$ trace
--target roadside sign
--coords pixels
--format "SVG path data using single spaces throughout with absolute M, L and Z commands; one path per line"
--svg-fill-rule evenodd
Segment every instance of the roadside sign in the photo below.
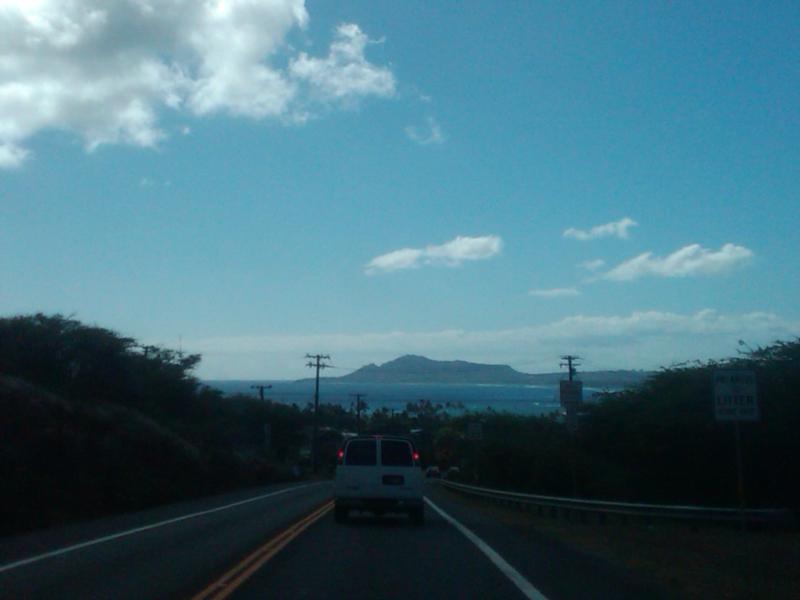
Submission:
M 562 380 L 560 383 L 560 401 L 562 406 L 566 408 L 579 406 L 582 402 L 582 382 L 575 380 Z
M 467 439 L 472 440 L 480 441 L 483 437 L 482 426 L 482 422 L 469 422 L 467 426 Z
M 750 370 L 715 370 L 714 375 L 714 404 L 715 420 L 720 421 L 758 421 L 760 417 L 757 396 L 757 390 L 755 373 Z

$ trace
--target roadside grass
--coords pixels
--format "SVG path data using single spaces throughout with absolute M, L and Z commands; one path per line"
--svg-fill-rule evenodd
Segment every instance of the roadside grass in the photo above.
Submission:
M 459 501 L 486 512 L 510 527 L 542 533 L 580 551 L 602 559 L 614 566 L 626 570 L 640 580 L 652 582 L 669 594 L 688 599 L 765 600 L 795 600 L 800 597 L 800 533 L 793 531 L 762 530 L 742 532 L 734 526 L 702 525 L 693 528 L 690 524 L 662 521 L 649 524 L 633 519 L 626 524 L 613 520 L 602 523 L 595 521 L 583 522 L 575 517 L 570 520 L 555 518 L 470 498 L 450 492 Z

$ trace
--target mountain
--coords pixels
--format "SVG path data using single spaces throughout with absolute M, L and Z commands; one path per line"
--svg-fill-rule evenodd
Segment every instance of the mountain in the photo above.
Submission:
M 414 355 L 406 355 L 381 365 L 369 364 L 347 375 L 337 378 L 337 380 L 347 382 L 402 383 L 527 383 L 529 376 L 517 371 L 506 365 L 495 365 L 472 363 L 464 361 L 437 361 Z
M 458 360 L 454 361 L 438 361 L 415 355 L 405 355 L 381 365 L 369 364 L 345 376 L 330 379 L 342 382 L 375 383 L 439 383 L 556 385 L 564 377 L 564 373 L 529 374 L 518 371 L 507 365 L 481 364 Z M 579 377 L 587 386 L 616 388 L 634 385 L 643 381 L 650 373 L 642 371 L 599 371 L 580 373 Z

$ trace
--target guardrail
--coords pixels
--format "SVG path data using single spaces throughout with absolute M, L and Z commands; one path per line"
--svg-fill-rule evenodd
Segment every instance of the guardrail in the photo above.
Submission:
M 529 494 L 491 489 L 442 480 L 441 484 L 460 493 L 486 498 L 501 503 L 515 505 L 525 508 L 534 507 L 541 513 L 548 508 L 552 516 L 562 515 L 569 519 L 573 511 L 577 513 L 585 520 L 586 516 L 592 514 L 597 515 L 602 519 L 607 515 L 617 515 L 624 520 L 628 517 L 655 519 L 669 519 L 699 522 L 741 522 L 777 525 L 787 525 L 793 523 L 794 519 L 791 511 L 787 509 L 748 509 L 743 511 L 734 508 L 664 505 L 603 501 Z

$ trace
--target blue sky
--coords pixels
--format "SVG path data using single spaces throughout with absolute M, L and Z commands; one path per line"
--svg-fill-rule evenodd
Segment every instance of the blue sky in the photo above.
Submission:
M 530 372 L 557 370 L 559 354 L 580 353 L 587 368 L 653 368 L 683 360 L 730 356 L 741 339 L 751 346 L 800 335 L 800 234 L 800 9 L 796 3 L 496 3 L 233 1 L 204 3 L 164 0 L 155 11 L 146 0 L 0 2 L 0 223 L 0 315 L 57 311 L 150 342 L 204 354 L 198 375 L 210 378 L 289 378 L 305 375 L 304 353 L 328 352 L 341 371 L 407 354 L 509 364 Z

